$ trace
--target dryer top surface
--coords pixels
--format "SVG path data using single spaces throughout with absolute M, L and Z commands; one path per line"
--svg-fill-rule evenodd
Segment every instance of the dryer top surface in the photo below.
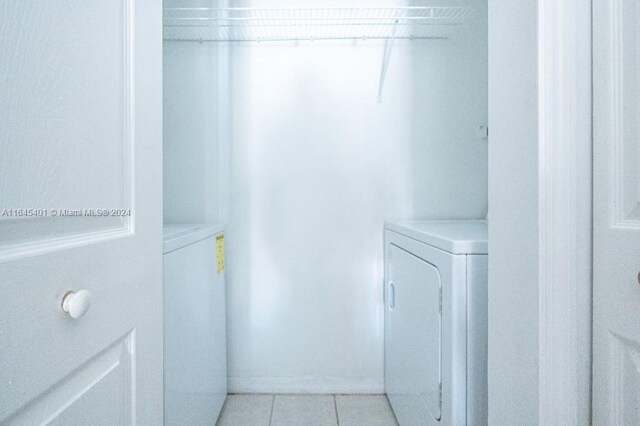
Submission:
M 488 239 L 487 222 L 479 220 L 447 220 L 429 221 L 425 220 L 417 221 L 401 221 L 385 222 L 385 229 L 398 233 L 453 254 L 488 254 Z

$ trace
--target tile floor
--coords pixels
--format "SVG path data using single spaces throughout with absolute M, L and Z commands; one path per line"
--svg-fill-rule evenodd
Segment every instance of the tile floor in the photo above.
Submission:
M 228 396 L 217 424 L 219 426 L 337 426 L 396 426 L 397 422 L 385 395 L 282 395 L 252 394 L 238 394 Z

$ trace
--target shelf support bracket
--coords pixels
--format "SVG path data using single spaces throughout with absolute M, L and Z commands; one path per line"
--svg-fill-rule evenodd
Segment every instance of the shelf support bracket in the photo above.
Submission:
M 396 37 L 399 20 L 396 19 L 393 26 L 391 38 L 385 40 L 384 52 L 383 56 L 383 60 L 381 72 L 379 84 L 377 102 L 380 103 L 382 102 L 382 94 L 387 72 L 389 60 L 390 60 L 391 54 Z

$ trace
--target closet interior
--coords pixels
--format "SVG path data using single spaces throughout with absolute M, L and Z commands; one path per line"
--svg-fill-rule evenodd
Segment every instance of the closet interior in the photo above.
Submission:
M 219 416 L 227 394 L 389 394 L 389 348 L 390 318 L 401 318 L 403 294 L 399 283 L 391 295 L 388 266 L 389 232 L 432 246 L 456 261 L 472 254 L 486 255 L 487 177 L 487 0 L 332 1 L 164 0 L 164 139 L 163 182 L 165 237 L 165 423 L 196 423 Z M 440 293 L 428 292 L 415 297 L 440 297 L 433 314 L 432 339 L 424 345 L 440 345 L 427 354 L 435 364 L 413 370 L 436 394 L 426 405 L 434 423 L 459 424 L 461 407 L 475 398 L 459 387 L 455 363 L 458 340 L 446 336 L 466 320 L 447 308 L 446 273 L 440 271 Z M 389 397 L 398 421 L 421 399 L 422 384 L 406 388 L 412 398 Z M 416 222 L 460 222 L 465 229 L 412 226 Z M 423 266 L 409 267 L 397 280 L 422 279 Z M 456 253 L 456 241 L 485 241 Z M 389 297 L 397 297 L 395 314 L 389 310 Z M 399 333 L 412 333 L 411 317 Z M 453 241 L 448 252 L 442 241 Z

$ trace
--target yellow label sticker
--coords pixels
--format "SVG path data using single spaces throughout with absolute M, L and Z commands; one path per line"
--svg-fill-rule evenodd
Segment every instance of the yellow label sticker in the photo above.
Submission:
M 216 237 L 216 249 L 217 269 L 217 273 L 224 271 L 224 235 L 219 235 L 217 236 Z

